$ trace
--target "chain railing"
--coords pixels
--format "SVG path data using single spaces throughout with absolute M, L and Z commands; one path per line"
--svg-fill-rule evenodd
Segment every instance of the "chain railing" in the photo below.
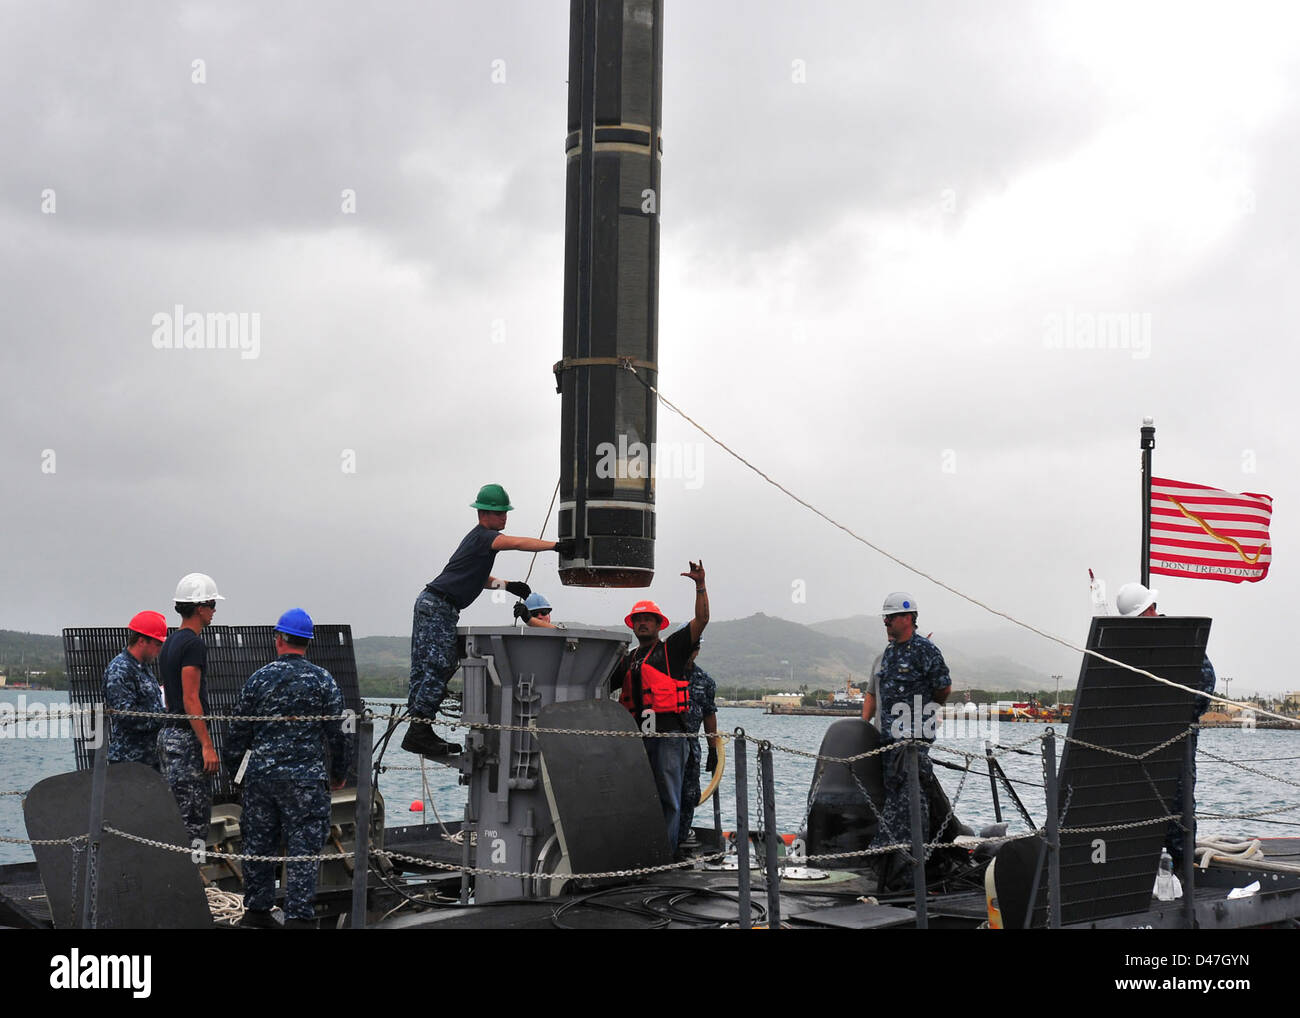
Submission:
M 846 766 L 878 830 L 888 825 L 852 765 L 896 752 L 933 753 L 960 761 L 961 777 L 942 820 L 931 834 L 942 832 L 954 821 L 974 762 L 982 755 L 992 758 L 1026 751 L 1025 747 L 1049 737 L 1038 732 L 1016 743 L 989 748 L 986 755 L 917 740 L 898 740 L 861 753 L 837 756 L 774 743 L 739 730 L 717 733 L 717 737 L 757 746 L 761 762 L 754 775 L 760 804 L 772 796 L 763 786 L 762 762 L 776 752 L 814 762 L 817 770 L 798 832 L 806 831 L 819 786 L 829 766 Z M 914 833 L 912 840 L 880 841 L 850 851 L 815 853 L 795 851 L 756 867 L 766 876 L 770 891 L 791 867 L 848 859 L 871 860 L 899 852 L 915 864 L 936 850 L 953 847 L 951 840 L 923 840 Z M 332 722 L 369 726 L 378 720 L 393 721 L 367 710 L 326 715 L 262 715 L 254 716 L 169 714 L 71 706 L 25 712 L 45 720 L 101 712 L 109 716 L 154 717 L 175 720 L 233 721 L 272 723 Z M 695 733 L 626 731 L 499 724 L 403 717 L 396 722 L 433 724 L 470 731 L 507 731 L 600 738 L 699 738 Z M 434 870 L 500 879 L 535 879 L 538 873 L 481 867 L 370 847 L 367 856 Z M 632 879 L 683 870 L 722 861 L 730 853 L 720 852 L 662 865 L 564 875 L 564 880 Z M 202 850 L 203 859 L 281 863 L 355 860 L 357 852 L 343 851 L 304 855 L 255 855 L 212 849 Z M 1155 754 L 1187 738 L 1198 726 L 1193 726 L 1143 752 L 1130 752 L 1064 736 L 1063 742 L 1132 763 L 1144 763 Z M 1056 836 L 1113 832 L 1181 822 L 1182 814 L 1166 811 L 1164 815 L 1123 823 L 1082 827 L 1058 826 Z M 145 837 L 105 824 L 102 833 L 156 849 L 193 856 L 195 848 Z M 0 835 L 0 843 L 33 846 L 70 846 L 78 856 L 86 851 L 90 836 L 83 834 L 60 839 L 28 839 Z M 1047 829 L 1037 827 L 1026 832 L 983 838 L 962 837 L 961 848 L 992 846 L 1020 840 L 1048 838 Z M 1297 788 L 1299 782 L 1200 749 L 1211 760 Z M 1292 805 L 1236 814 L 1205 814 L 1214 819 L 1252 819 L 1299 811 L 1300 806 Z M 777 835 L 761 809 L 755 832 L 761 844 L 772 844 Z M 377 770 L 424 770 L 422 765 L 383 764 Z M 92 897 L 96 876 L 93 852 L 88 877 Z M 7 790 L 1 796 L 26 797 L 28 790 Z M 458 840 L 464 832 L 452 835 L 444 830 L 443 840 Z M 24 717 L 21 712 L 6 715 L 6 722 Z M 925 894 L 923 885 L 915 888 L 919 898 Z M 924 781 L 938 781 L 931 772 Z

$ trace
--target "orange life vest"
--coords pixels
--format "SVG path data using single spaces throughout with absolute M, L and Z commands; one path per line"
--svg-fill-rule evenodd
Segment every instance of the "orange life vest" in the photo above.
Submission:
M 657 713 L 681 714 L 686 712 L 689 700 L 689 681 L 674 679 L 669 672 L 661 671 L 647 663 L 656 648 L 652 648 L 635 667 L 640 676 L 642 710 L 649 709 Z M 620 703 L 631 712 L 636 710 L 633 694 L 634 672 L 633 658 L 629 654 L 619 699 Z M 657 641 L 656 647 L 662 646 L 664 650 L 663 657 L 666 669 L 670 668 L 666 645 Z

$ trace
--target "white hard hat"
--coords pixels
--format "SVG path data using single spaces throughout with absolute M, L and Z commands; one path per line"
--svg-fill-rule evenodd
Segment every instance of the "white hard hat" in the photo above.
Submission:
M 881 617 L 897 614 L 911 612 L 915 613 L 919 611 L 916 600 L 905 592 L 892 592 L 885 599 L 880 613 Z
M 180 603 L 192 603 L 199 604 L 210 601 L 223 600 L 223 596 L 218 593 L 214 580 L 206 574 L 198 573 L 191 573 L 183 577 L 178 583 L 173 601 Z
M 1141 583 L 1131 582 L 1121 587 L 1116 596 L 1116 608 L 1120 615 L 1128 617 L 1140 616 L 1147 608 L 1156 603 L 1158 591 L 1150 590 Z

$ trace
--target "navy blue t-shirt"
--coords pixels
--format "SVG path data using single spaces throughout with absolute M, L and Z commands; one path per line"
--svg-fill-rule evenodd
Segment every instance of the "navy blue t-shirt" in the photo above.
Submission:
M 165 695 L 167 713 L 179 714 L 188 713 L 184 706 L 182 671 L 183 667 L 198 667 L 201 672 L 199 695 L 203 715 L 210 713 L 206 693 L 206 646 L 202 638 L 189 629 L 182 628 L 175 631 L 165 642 L 158 659 L 158 671 Z M 190 727 L 190 722 L 174 720 L 166 721 L 165 727 Z
M 426 588 L 446 598 L 459 610 L 464 610 L 480 595 L 490 575 L 496 552 L 492 549 L 492 545 L 499 532 L 479 524 L 462 541 L 440 574 Z

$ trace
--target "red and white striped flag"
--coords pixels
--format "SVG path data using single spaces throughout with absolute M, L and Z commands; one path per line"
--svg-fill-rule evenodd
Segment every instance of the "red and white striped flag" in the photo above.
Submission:
M 1268 529 L 1272 510 L 1272 496 L 1253 493 L 1237 494 L 1201 485 L 1153 477 L 1151 481 L 1150 530 L 1150 573 L 1234 582 L 1256 582 L 1266 577 L 1272 558 Z

